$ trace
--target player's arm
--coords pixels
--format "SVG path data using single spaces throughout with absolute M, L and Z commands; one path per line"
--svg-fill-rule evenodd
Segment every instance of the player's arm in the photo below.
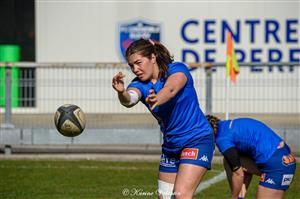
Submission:
M 121 93 L 122 92 L 118 92 L 118 96 L 120 103 L 124 106 L 128 108 L 132 107 L 137 104 L 141 97 L 140 97 L 141 95 L 139 90 L 137 89 L 131 88 L 127 90 L 126 90 Z
M 112 81 L 112 85 L 115 90 L 117 91 L 119 100 L 121 104 L 129 108 L 137 104 L 141 97 L 141 94 L 139 90 L 137 89 L 132 88 L 125 90 L 124 83 L 124 79 L 125 75 L 121 72 L 120 72 L 114 76 Z
M 228 149 L 222 154 L 227 161 L 233 173 L 232 174 L 232 199 L 236 199 L 239 198 L 239 195 L 242 189 L 244 178 L 244 172 L 240 162 L 240 158 L 239 157 L 238 152 L 235 147 L 232 147 Z
M 187 81 L 187 78 L 184 73 L 180 72 L 178 72 L 173 74 L 168 77 L 166 82 L 163 88 L 156 94 L 155 95 L 154 90 L 150 90 L 150 93 L 147 98 L 146 101 L 147 102 L 151 105 L 151 109 L 154 109 L 156 106 L 161 105 L 165 103 L 175 96 L 185 85 Z

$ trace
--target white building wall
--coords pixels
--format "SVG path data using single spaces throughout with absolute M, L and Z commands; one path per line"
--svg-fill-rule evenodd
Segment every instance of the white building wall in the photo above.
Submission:
M 36 1 L 36 44 L 37 62 L 120 62 L 118 26 L 120 23 L 129 22 L 139 19 L 143 19 L 162 24 L 162 41 L 174 55 L 176 60 L 183 61 L 182 53 L 183 49 L 191 49 L 198 54 L 200 63 L 204 61 L 204 53 L 208 48 L 216 51 L 209 56 L 217 62 L 226 62 L 226 44 L 221 41 L 221 23 L 223 19 L 232 26 L 235 32 L 235 22 L 240 21 L 241 41 L 235 43 L 235 48 L 243 50 L 246 56 L 244 61 L 251 62 L 250 52 L 258 48 L 261 52 L 254 56 L 264 62 L 268 61 L 268 53 L 271 48 L 279 49 L 282 54 L 282 61 L 290 61 L 290 49 L 299 49 L 300 40 L 299 35 L 300 11 L 299 2 L 273 2 L 269 1 L 261 2 L 257 1 L 247 2 L 190 2 L 186 1 L 180 2 L 167 1 L 163 2 L 153 1 L 129 2 L 115 1 L 111 2 L 89 1 Z M 278 112 L 299 113 L 299 90 L 293 85 L 278 85 L 274 87 L 267 84 L 268 79 L 285 77 L 297 80 L 299 86 L 299 70 L 279 72 L 275 68 L 273 72 L 264 71 L 259 73 L 250 72 L 248 68 L 242 70 L 236 87 L 232 89 L 233 97 L 235 92 L 243 96 L 239 103 L 232 106 L 232 112 Z M 39 112 L 50 112 L 62 103 L 71 103 L 80 104 L 89 112 L 127 112 L 128 110 L 115 104 L 117 99 L 110 87 L 105 88 L 101 91 L 95 92 L 94 88 L 77 88 L 72 93 L 69 88 L 61 86 L 57 88 L 53 87 L 46 91 L 37 80 L 37 95 Z M 84 78 L 102 78 L 110 86 L 111 76 L 118 71 L 113 69 L 102 74 L 103 70 L 98 70 L 79 73 Z M 276 42 L 273 36 L 269 34 L 270 42 L 265 42 L 266 20 L 275 20 L 279 25 L 279 29 L 276 33 L 281 43 Z M 37 79 L 43 81 L 48 78 L 65 79 L 66 76 L 74 77 L 79 74 L 66 73 L 59 76 L 51 77 L 51 71 L 43 70 L 37 70 Z M 194 44 L 186 42 L 181 35 L 182 24 L 190 20 L 195 20 L 199 24 L 188 27 L 185 32 L 188 37 L 200 40 Z M 246 88 L 244 77 L 250 81 L 266 81 L 266 85 L 262 88 Z M 296 32 L 290 32 L 290 37 L 299 42 L 287 42 L 287 21 L 291 19 L 295 19 L 299 22 L 290 26 Z M 256 19 L 260 22 L 254 30 L 255 42 L 251 43 L 250 28 L 246 21 Z M 224 101 L 213 103 L 213 112 L 225 112 Z M 214 98 L 224 98 L 224 87 L 218 87 L 214 85 Z M 73 101 L 83 94 L 93 99 L 99 97 L 103 101 Z M 47 99 L 58 93 L 65 100 L 38 100 Z M 213 32 L 205 32 L 204 23 L 210 20 L 214 22 L 207 28 Z M 251 98 L 265 98 L 270 99 L 267 105 Z M 224 70 L 217 70 L 215 78 L 224 78 Z M 205 34 L 209 34 L 209 39 L 216 40 L 211 43 L 205 41 Z M 192 62 L 196 59 L 192 56 L 187 56 L 186 61 Z M 194 77 L 203 81 L 204 72 Z M 139 112 L 146 112 L 143 107 L 133 110 Z M 204 90 L 202 86 L 199 97 L 203 99 Z M 291 97 L 292 102 L 281 100 L 285 97 Z M 300 53 L 294 53 L 293 57 L 300 59 Z M 204 100 L 200 101 L 205 108 Z

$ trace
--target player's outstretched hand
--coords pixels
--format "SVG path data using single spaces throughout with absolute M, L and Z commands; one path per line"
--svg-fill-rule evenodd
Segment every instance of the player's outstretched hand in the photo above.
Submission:
M 121 72 L 120 72 L 114 76 L 112 80 L 112 86 L 117 92 L 121 93 L 125 91 L 124 83 L 124 79 L 125 75 Z
M 146 99 L 146 102 L 150 105 L 150 109 L 152 110 L 156 107 L 158 103 L 157 96 L 152 88 L 149 92 L 149 94 Z

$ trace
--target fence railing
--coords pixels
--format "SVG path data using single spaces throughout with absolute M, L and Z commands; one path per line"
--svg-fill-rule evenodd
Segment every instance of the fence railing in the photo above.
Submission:
M 111 83 L 113 75 L 120 71 L 126 74 L 125 81 L 126 86 L 134 77 L 129 68 L 125 64 L 115 63 L 0 63 L 0 145 L 24 145 L 79 144 L 161 144 L 161 136 L 155 120 L 148 111 L 141 103 L 129 110 L 118 103 L 117 93 L 112 90 Z M 240 63 L 240 73 L 235 84 L 231 84 L 226 93 L 226 87 L 227 83 L 225 63 L 213 63 L 211 64 L 189 64 L 202 110 L 207 113 L 212 113 L 224 119 L 226 109 L 230 114 L 230 118 L 246 116 L 259 119 L 270 125 L 279 135 L 283 137 L 295 152 L 300 154 L 300 63 Z M 54 113 L 59 106 L 66 103 L 79 105 L 87 115 L 87 123 L 85 133 L 73 139 L 60 136 L 55 129 L 53 119 Z M 11 75 L 12 67 L 19 67 L 20 75 Z M 226 94 L 229 100 L 226 103 Z
M 0 81 L 0 110 L 2 127 L 8 127 L 13 125 L 22 126 L 22 118 L 31 117 L 42 115 L 53 114 L 60 105 L 68 103 L 79 105 L 87 114 L 143 114 L 148 112 L 144 106 L 140 104 L 131 109 L 127 109 L 119 104 L 116 93 L 111 89 L 111 80 L 114 74 L 120 71 L 126 74 L 126 85 L 134 78 L 127 65 L 119 63 L 32 63 L 20 62 L 18 63 L 0 63 L 0 66 L 5 67 L 5 74 Z M 240 74 L 238 75 L 236 84 L 232 84 L 226 94 L 225 92 L 226 82 L 226 71 L 224 63 L 214 63 L 210 64 L 189 64 L 198 96 L 201 107 L 207 113 L 216 113 L 220 114 L 225 113 L 227 105 L 231 114 L 251 114 L 284 115 L 299 115 L 300 109 L 299 100 L 299 86 L 300 76 L 299 63 L 240 63 Z M 18 80 L 11 77 L 11 67 L 19 67 L 21 70 Z M 229 104 L 225 104 L 226 102 L 225 97 L 227 93 L 229 96 Z M 19 121 L 14 121 L 13 115 L 19 115 Z M 30 120 L 23 120 L 23 122 L 30 126 Z M 17 89 L 15 85 L 20 85 Z M 34 121 L 32 125 L 34 128 Z

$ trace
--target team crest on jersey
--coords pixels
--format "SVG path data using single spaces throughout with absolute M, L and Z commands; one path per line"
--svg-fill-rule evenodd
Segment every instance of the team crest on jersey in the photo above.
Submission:
M 137 20 L 130 22 L 120 23 L 118 28 L 119 40 L 118 38 L 119 44 L 119 53 L 121 56 L 121 60 L 123 61 L 127 60 L 125 58 L 125 54 L 126 50 L 132 42 L 141 38 L 148 39 L 150 39 L 154 41 L 160 41 L 161 37 L 161 25 L 158 23 L 153 23 L 148 21 L 142 20 Z
M 196 160 L 198 157 L 198 149 L 196 148 L 185 148 L 181 153 L 180 159 L 191 159 Z
M 290 153 L 292 154 L 286 155 L 285 154 L 282 158 L 282 163 L 286 166 L 293 164 L 295 164 L 296 160 L 294 154 Z

